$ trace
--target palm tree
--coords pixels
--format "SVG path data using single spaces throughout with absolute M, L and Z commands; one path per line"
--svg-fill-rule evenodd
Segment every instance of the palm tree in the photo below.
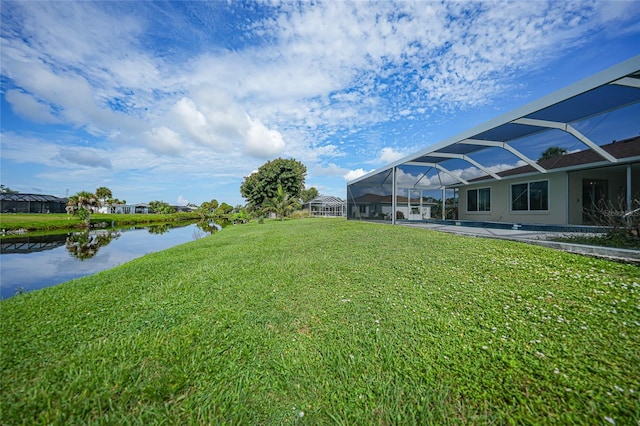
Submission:
M 263 203 L 263 207 L 264 211 L 269 212 L 274 212 L 283 221 L 285 216 L 291 211 L 295 209 L 296 204 L 297 204 L 295 199 L 291 197 L 289 193 L 285 192 L 281 184 L 278 184 L 276 195 L 272 198 L 267 200 Z
M 96 189 L 95 196 L 100 200 L 102 205 L 104 206 L 107 200 L 112 198 L 113 197 L 112 192 L 109 188 L 105 187 L 100 187 Z
M 78 215 L 88 226 L 90 218 L 90 213 L 97 209 L 98 201 L 95 195 L 85 191 L 81 191 L 69 198 L 66 208 L 67 214 Z
M 548 148 L 543 152 L 538 160 L 539 161 L 548 159 L 561 156 L 567 153 L 567 150 L 561 147 L 556 146 L 552 146 Z
M 114 203 L 112 191 L 106 187 L 100 187 L 96 189 L 95 196 L 99 201 L 99 207 L 109 207 L 108 212 L 111 212 L 111 208 Z

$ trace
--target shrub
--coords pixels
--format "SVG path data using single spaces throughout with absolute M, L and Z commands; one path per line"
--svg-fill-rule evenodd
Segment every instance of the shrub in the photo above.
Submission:
M 310 214 L 308 210 L 295 210 L 291 215 L 292 218 L 296 219 L 309 218 L 310 216 Z
M 636 197 L 631 203 L 630 209 L 626 209 L 626 203 L 624 199 L 620 197 L 617 201 L 605 200 L 601 200 L 592 206 L 588 213 L 588 217 L 591 223 L 608 228 L 604 238 L 615 242 L 617 246 L 624 247 L 640 247 L 640 197 Z

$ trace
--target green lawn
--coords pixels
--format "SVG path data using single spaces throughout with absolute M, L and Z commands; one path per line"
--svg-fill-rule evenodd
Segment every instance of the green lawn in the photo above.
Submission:
M 7 231 L 23 230 L 30 231 L 43 231 L 59 229 L 69 229 L 82 226 L 82 221 L 78 216 L 74 216 L 64 213 L 62 214 L 0 214 L 0 229 Z M 171 222 L 189 220 L 196 220 L 201 217 L 196 213 L 152 214 L 103 214 L 93 213 L 90 220 L 92 224 L 103 223 L 118 225 L 124 225 L 160 222 Z
M 309 219 L 231 226 L 215 235 L 144 257 L 96 275 L 0 302 L 1 366 L 0 423 L 5 424 L 358 424 L 585 424 L 637 425 L 640 418 L 640 268 L 518 243 L 457 236 L 421 229 L 329 219 Z

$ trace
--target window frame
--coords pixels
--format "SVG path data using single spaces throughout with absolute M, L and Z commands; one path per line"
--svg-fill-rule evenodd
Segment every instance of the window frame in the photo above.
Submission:
M 511 213 L 546 213 L 550 211 L 549 206 L 549 199 L 550 187 L 548 178 L 543 180 L 530 181 L 514 183 L 511 184 L 509 193 L 510 197 L 509 203 Z M 526 184 L 526 189 L 520 193 L 520 198 L 526 193 L 526 209 L 518 209 L 514 208 L 514 188 L 525 186 Z M 539 205 L 547 208 L 532 208 L 533 203 L 531 202 L 536 199 L 532 195 L 532 186 L 538 184 L 544 184 L 546 192 L 541 195 Z M 519 202 L 520 205 L 523 202 Z
M 491 212 L 491 187 L 480 187 L 482 188 L 467 189 L 467 212 L 474 213 L 487 213 Z M 475 209 L 470 206 L 471 197 L 470 194 L 471 192 L 475 192 Z M 481 196 L 481 192 L 488 192 L 487 198 L 485 199 Z M 482 200 L 488 201 L 484 204 Z

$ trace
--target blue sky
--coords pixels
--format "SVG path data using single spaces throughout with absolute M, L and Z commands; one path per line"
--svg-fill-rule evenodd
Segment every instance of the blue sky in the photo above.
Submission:
M 118 199 L 132 203 L 162 200 L 172 204 L 200 203 L 213 198 L 235 205 L 244 203 L 239 190 L 243 177 L 275 157 L 296 158 L 308 167 L 306 183 L 324 194 L 345 197 L 347 181 L 546 95 L 640 53 L 640 2 L 634 1 L 549 1 L 485 2 L 300 2 L 91 2 L 1 1 L 1 183 L 15 190 L 64 196 L 106 185 Z

